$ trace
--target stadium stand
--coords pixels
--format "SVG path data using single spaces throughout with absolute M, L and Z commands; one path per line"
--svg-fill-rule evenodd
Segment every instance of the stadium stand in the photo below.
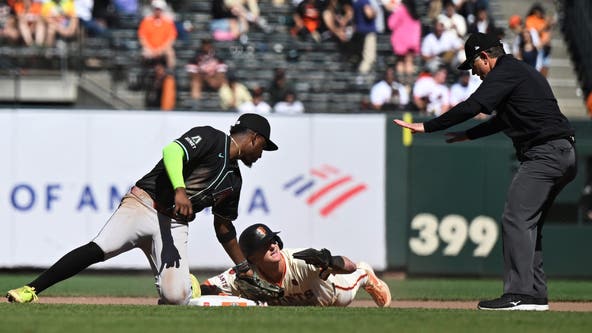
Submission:
M 388 31 L 378 35 L 376 64 L 368 75 L 360 75 L 352 64 L 344 61 L 336 42 L 327 39 L 319 43 L 295 38 L 290 35 L 293 8 L 289 0 L 279 5 L 266 0 L 258 2 L 262 15 L 273 29 L 269 32 L 253 25 L 248 33 L 248 39 L 233 41 L 214 41 L 217 53 L 247 87 L 266 86 L 272 77 L 274 68 L 286 68 L 288 77 L 292 78 L 298 98 L 304 103 L 306 112 L 359 112 L 373 83 L 380 79 L 386 68 L 395 63 Z M 141 66 L 141 48 L 137 36 L 138 18 L 119 20 L 118 26 L 110 27 L 110 38 L 89 37 L 83 31 L 73 40 L 48 48 L 32 48 L 0 43 L 0 56 L 3 60 L 0 70 L 7 73 L 0 80 L 4 91 L 17 91 L 15 82 L 27 77 L 51 77 L 58 82 L 71 82 L 82 94 L 64 93 L 59 99 L 54 96 L 40 97 L 41 101 L 80 104 L 76 97 L 92 95 L 105 106 L 118 109 L 144 109 L 144 93 L 140 87 L 144 76 Z M 174 74 L 177 82 L 177 110 L 221 111 L 217 92 L 205 90 L 201 101 L 197 105 L 190 99 L 190 77 L 184 68 L 203 39 L 210 38 L 210 1 L 185 1 L 177 10 L 177 20 L 190 26 L 186 40 L 178 40 L 175 45 L 177 64 Z M 570 70 L 551 68 L 550 81 L 568 116 L 585 116 L 581 97 L 576 97 L 575 74 Z M 589 65 L 582 64 L 586 50 L 578 50 L 576 45 L 590 45 L 572 39 L 586 37 L 581 34 L 569 40 L 570 27 L 563 27 L 583 90 L 587 94 L 591 91 Z M 491 13 L 498 26 L 507 26 L 507 17 L 514 13 L 525 14 L 522 2 L 503 0 L 489 0 Z M 417 10 L 422 22 L 424 35 L 432 24 L 428 16 L 430 1 L 415 0 Z M 561 34 L 557 31 L 553 42 L 558 46 L 554 52 L 554 63 L 570 67 L 569 59 L 561 59 Z M 0 98 L 8 103 L 15 93 L 4 93 Z M 451 84 L 457 80 L 453 72 L 447 82 Z M 417 70 L 421 70 L 420 58 L 416 57 Z M 555 3 L 543 0 L 545 6 L 551 7 Z M 572 3 L 581 2 L 590 7 L 586 1 L 558 1 Z M 560 72 L 570 72 L 571 76 L 559 76 Z M 27 103 L 24 93 L 19 100 Z M 22 85 L 20 91 L 30 89 Z

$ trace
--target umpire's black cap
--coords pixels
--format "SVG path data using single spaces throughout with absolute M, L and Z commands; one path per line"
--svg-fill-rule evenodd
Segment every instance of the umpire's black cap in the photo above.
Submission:
M 278 150 L 278 146 L 270 140 L 270 135 L 271 129 L 268 120 L 264 117 L 260 115 L 251 113 L 245 113 L 240 116 L 233 127 L 237 127 L 246 128 L 251 130 L 257 133 L 262 136 L 266 139 L 266 146 L 262 149 L 269 151 L 273 151 Z
M 465 43 L 464 49 L 465 49 L 466 60 L 457 68 L 463 70 L 470 70 L 472 63 L 475 59 L 475 56 L 481 52 L 495 46 L 503 46 L 499 38 L 494 35 L 481 33 L 472 33 Z

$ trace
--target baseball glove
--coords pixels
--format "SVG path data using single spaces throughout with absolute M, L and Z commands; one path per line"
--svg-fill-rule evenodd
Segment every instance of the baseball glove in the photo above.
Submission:
M 236 281 L 235 279 L 236 286 L 240 293 L 240 297 L 252 300 L 258 302 L 262 302 L 266 303 L 275 301 L 284 296 L 284 289 L 276 285 L 270 283 L 258 277 L 258 276 L 255 272 L 253 276 L 243 275 L 237 274 Z
M 332 266 L 332 256 L 330 251 L 324 248 L 320 250 L 318 250 L 311 248 L 310 248 L 294 253 L 293 257 L 297 259 L 304 260 L 308 264 L 313 265 L 320 268 L 324 270 Z
M 331 252 L 327 249 L 324 248 L 320 250 L 318 250 L 311 248 L 310 248 L 294 253 L 293 257 L 297 259 L 304 260 L 306 263 L 320 268 L 319 277 L 324 280 L 326 280 L 331 272 L 331 268 L 333 268 L 333 258 Z

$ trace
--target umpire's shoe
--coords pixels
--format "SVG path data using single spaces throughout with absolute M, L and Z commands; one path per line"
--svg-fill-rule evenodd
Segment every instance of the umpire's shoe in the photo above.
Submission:
M 9 302 L 16 303 L 26 303 L 35 302 L 39 300 L 34 287 L 24 286 L 19 288 L 13 289 L 8 291 L 6 296 Z
M 548 302 L 547 298 L 536 298 L 528 295 L 512 294 L 503 294 L 500 298 L 478 302 L 478 309 L 485 310 L 512 310 L 535 311 L 545 311 L 549 310 Z
M 375 302 L 379 307 L 388 307 L 391 302 L 391 295 L 390 290 L 387 284 L 383 281 L 377 277 L 374 271 L 370 265 L 364 262 L 359 262 L 357 267 L 366 271 L 367 275 L 367 280 L 366 284 L 364 288 L 371 296 Z

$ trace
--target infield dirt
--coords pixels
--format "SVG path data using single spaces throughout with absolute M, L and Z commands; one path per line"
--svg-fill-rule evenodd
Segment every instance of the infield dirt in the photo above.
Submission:
M 40 297 L 39 303 L 48 304 L 103 304 L 107 305 L 111 304 L 126 305 L 157 305 L 157 298 L 147 297 Z M 393 300 L 390 307 L 393 308 L 412 308 L 435 309 L 476 309 L 477 301 L 422 301 L 412 300 L 414 301 L 405 300 L 401 301 Z M 592 302 L 550 302 L 550 311 L 592 312 Z M 349 307 L 375 307 L 374 302 L 370 300 L 356 300 Z

